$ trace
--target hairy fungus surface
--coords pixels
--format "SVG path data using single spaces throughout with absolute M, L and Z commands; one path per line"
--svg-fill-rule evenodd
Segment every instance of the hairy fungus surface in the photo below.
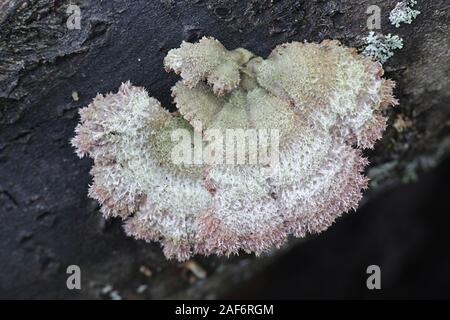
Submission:
M 166 70 L 180 74 L 182 78 L 171 90 L 179 112 L 170 114 L 142 88 L 124 82 L 117 93 L 97 96 L 89 106 L 80 110 L 81 121 L 72 142 L 81 158 L 87 154 L 94 159 L 93 182 L 88 194 L 102 203 L 101 211 L 107 217 L 122 217 L 126 233 L 144 241 L 161 241 L 166 257 L 185 260 L 195 254 L 231 255 L 241 251 L 259 254 L 284 242 L 289 234 L 299 237 L 325 230 L 343 213 L 356 208 L 368 180 L 362 173 L 367 161 L 361 154 L 362 148 L 372 148 L 387 125 L 381 109 L 397 103 L 392 94 L 394 82 L 383 79 L 382 65 L 335 41 L 324 41 L 320 44 L 292 42 L 277 46 L 266 60 L 242 48 L 229 51 L 216 39 L 204 38 L 195 44 L 183 42 L 180 48 L 169 51 L 164 62 Z M 173 152 L 179 143 L 172 134 L 182 128 L 193 140 L 200 139 L 200 146 L 205 151 L 212 143 L 212 131 L 252 130 L 259 133 L 277 129 L 279 139 L 267 149 L 277 153 L 278 161 L 270 171 L 268 162 L 238 164 L 194 162 L 173 162 Z M 199 145 L 188 143 L 189 151 L 194 154 Z M 250 145 L 243 156 L 251 158 Z M 258 135 L 258 142 L 269 141 Z

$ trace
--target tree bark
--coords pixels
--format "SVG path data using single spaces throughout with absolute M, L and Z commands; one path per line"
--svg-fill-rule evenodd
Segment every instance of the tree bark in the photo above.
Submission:
M 204 35 L 216 37 L 228 48 L 244 47 L 264 57 L 277 45 L 289 41 L 318 41 L 336 38 L 348 46 L 359 47 L 369 31 L 366 26 L 368 6 L 375 4 L 382 8 L 382 32 L 397 34 L 404 38 L 404 48 L 385 64 L 387 75 L 398 83 L 395 93 L 401 105 L 389 110 L 390 124 L 384 137 L 368 155 L 371 165 L 368 171 L 372 187 L 364 199 L 368 202 L 374 193 L 396 183 L 413 180 L 423 170 L 434 166 L 449 153 L 450 42 L 449 5 L 447 0 L 420 1 L 416 8 L 422 12 L 412 24 L 396 28 L 389 23 L 388 16 L 398 0 L 313 1 L 299 0 L 273 1 L 269 0 L 233 1 L 220 0 L 186 1 L 103 1 L 85 0 L 75 1 L 81 10 L 80 29 L 69 29 L 66 24 L 69 1 L 47 0 L 0 0 L 0 216 L 2 222 L 0 236 L 0 297 L 20 298 L 213 298 L 221 296 L 300 241 L 293 240 L 283 249 L 261 258 L 245 255 L 230 258 L 198 257 L 194 262 L 207 272 L 206 278 L 196 277 L 191 266 L 166 260 L 157 244 L 149 244 L 126 237 L 119 220 L 105 221 L 98 212 L 98 205 L 87 197 L 92 160 L 78 159 L 69 143 L 78 120 L 78 109 L 87 105 L 96 94 L 114 91 L 126 80 L 145 88 L 167 108 L 174 110 L 169 90 L 178 78 L 163 71 L 162 61 L 168 50 L 179 46 L 182 40 L 195 41 Z M 70 265 L 79 265 L 82 271 L 82 290 L 68 290 L 66 286 L 66 268 Z

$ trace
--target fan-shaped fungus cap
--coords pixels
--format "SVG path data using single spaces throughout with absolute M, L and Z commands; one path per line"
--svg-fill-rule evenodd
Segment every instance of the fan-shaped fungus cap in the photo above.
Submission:
M 382 78 L 382 66 L 335 41 L 324 41 L 319 44 L 293 42 L 277 46 L 265 60 L 244 49 L 227 50 L 216 39 L 204 38 L 197 44 L 183 43 L 179 49 L 170 50 L 164 61 L 166 69 L 180 74 L 182 78 L 171 90 L 179 113 L 169 114 L 142 88 L 132 86 L 129 82 L 122 85 L 117 94 L 98 95 L 89 106 L 80 110 L 81 119 L 72 142 L 79 156 L 88 155 L 94 159 L 93 175 L 94 181 L 89 194 L 101 203 L 105 217 L 119 216 L 125 219 L 125 232 L 139 239 L 162 242 L 166 257 L 184 260 L 195 254 L 231 255 L 243 251 L 259 254 L 275 246 L 280 246 L 290 234 L 300 237 L 325 230 L 343 213 L 356 208 L 368 181 L 362 172 L 367 160 L 362 157 L 360 148 L 371 148 L 384 130 L 386 121 L 381 109 L 398 102 L 392 96 L 393 82 Z M 174 136 L 181 128 L 187 137 L 188 156 L 211 149 L 215 143 L 215 153 L 223 151 L 225 145 L 244 132 L 243 142 L 257 134 L 258 146 L 254 150 L 249 147 L 235 157 L 249 160 L 244 163 L 209 162 L 199 161 L 179 163 L 173 161 L 174 150 L 178 150 L 179 142 Z M 277 154 L 275 170 L 266 170 L 274 163 L 250 161 L 256 150 L 258 160 L 265 159 L 261 145 L 270 144 L 268 151 Z M 224 133 L 225 140 L 217 139 L 217 132 Z

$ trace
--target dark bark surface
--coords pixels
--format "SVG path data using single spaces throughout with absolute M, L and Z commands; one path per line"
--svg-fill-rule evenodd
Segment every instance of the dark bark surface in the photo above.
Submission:
M 91 159 L 78 159 L 69 143 L 78 119 L 77 109 L 88 104 L 97 92 L 103 93 L 116 90 L 126 79 L 145 88 L 166 107 L 174 110 L 169 91 L 178 77 L 164 72 L 162 65 L 163 58 L 169 49 L 179 46 L 182 40 L 195 41 L 204 35 L 216 37 L 228 48 L 244 47 L 262 56 L 267 56 L 275 45 L 289 41 L 337 39 L 349 46 L 359 47 L 367 33 L 365 12 L 369 5 L 378 4 L 382 9 L 382 33 L 396 33 L 404 38 L 404 48 L 385 64 L 387 75 L 398 83 L 395 93 L 401 104 L 390 111 L 390 124 L 383 140 L 368 155 L 372 163 L 368 171 L 373 187 L 366 198 L 370 200 L 371 194 L 397 182 L 414 180 L 419 172 L 436 165 L 450 150 L 449 120 L 450 72 L 450 45 L 448 41 L 450 15 L 448 0 L 420 1 L 417 8 L 423 13 L 411 24 L 397 29 L 388 23 L 388 14 L 397 1 L 318 1 L 256 1 L 170 1 L 75 1 L 81 7 L 81 30 L 69 30 L 66 26 L 68 1 L 48 0 L 0 0 L 0 219 L 0 298 L 110 298 L 113 289 L 123 298 L 212 298 L 220 296 L 281 254 L 283 250 L 259 259 L 245 255 L 228 259 L 199 257 L 194 260 L 208 272 L 206 279 L 197 279 L 185 266 L 165 259 L 157 244 L 149 244 L 126 237 L 118 221 L 105 221 L 98 212 L 97 203 L 87 198 Z M 80 265 L 82 272 L 82 290 L 66 290 L 66 267 L 73 264 Z M 412 125 L 400 131 L 399 115 L 410 120 Z M 148 288 L 141 294 L 135 290 L 144 284 Z M 72 98 L 75 91 L 79 99 Z

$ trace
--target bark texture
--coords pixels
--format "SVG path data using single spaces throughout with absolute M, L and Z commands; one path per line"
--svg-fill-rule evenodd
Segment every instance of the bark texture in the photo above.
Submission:
M 77 109 L 88 104 L 96 94 L 116 90 L 123 81 L 129 80 L 136 85 L 143 86 L 166 107 L 173 108 L 169 90 L 178 78 L 163 71 L 163 59 L 169 49 L 179 46 L 181 40 L 196 41 L 204 35 L 216 37 L 228 48 L 244 47 L 264 57 L 278 44 L 289 41 L 337 39 L 349 46 L 359 47 L 366 34 L 367 7 L 376 3 L 382 10 L 382 33 L 396 33 L 404 38 L 404 48 L 385 64 L 387 75 L 398 83 L 395 93 L 401 104 L 390 111 L 390 125 L 384 137 L 368 155 L 372 163 L 368 171 L 372 186 L 366 197 L 395 183 L 414 180 L 421 171 L 434 166 L 450 152 L 450 44 L 447 39 L 450 32 L 450 6 L 447 0 L 420 1 L 416 8 L 422 12 L 413 23 L 397 29 L 388 22 L 389 11 L 395 6 L 396 0 L 380 1 L 357 0 L 349 1 L 290 0 L 282 1 L 261 0 L 241 1 L 210 0 L 200 1 L 105 1 L 83 0 L 74 2 L 81 8 L 81 29 L 69 30 L 66 25 L 69 1 L 47 0 L 0 0 L 0 219 L 0 297 L 19 298 L 124 298 L 213 298 L 221 296 L 282 253 L 283 249 L 261 259 L 244 255 L 232 258 L 196 258 L 194 267 L 166 261 L 157 244 L 149 244 L 126 237 L 120 227 L 120 221 L 105 221 L 98 212 L 98 205 L 87 197 L 91 159 L 78 160 L 69 142 L 78 119 Z M 66 285 L 66 267 L 75 264 L 82 269 L 82 290 L 67 290 Z M 203 268 L 207 276 L 195 275 L 195 266 Z M 285 249 L 298 243 L 294 240 Z

